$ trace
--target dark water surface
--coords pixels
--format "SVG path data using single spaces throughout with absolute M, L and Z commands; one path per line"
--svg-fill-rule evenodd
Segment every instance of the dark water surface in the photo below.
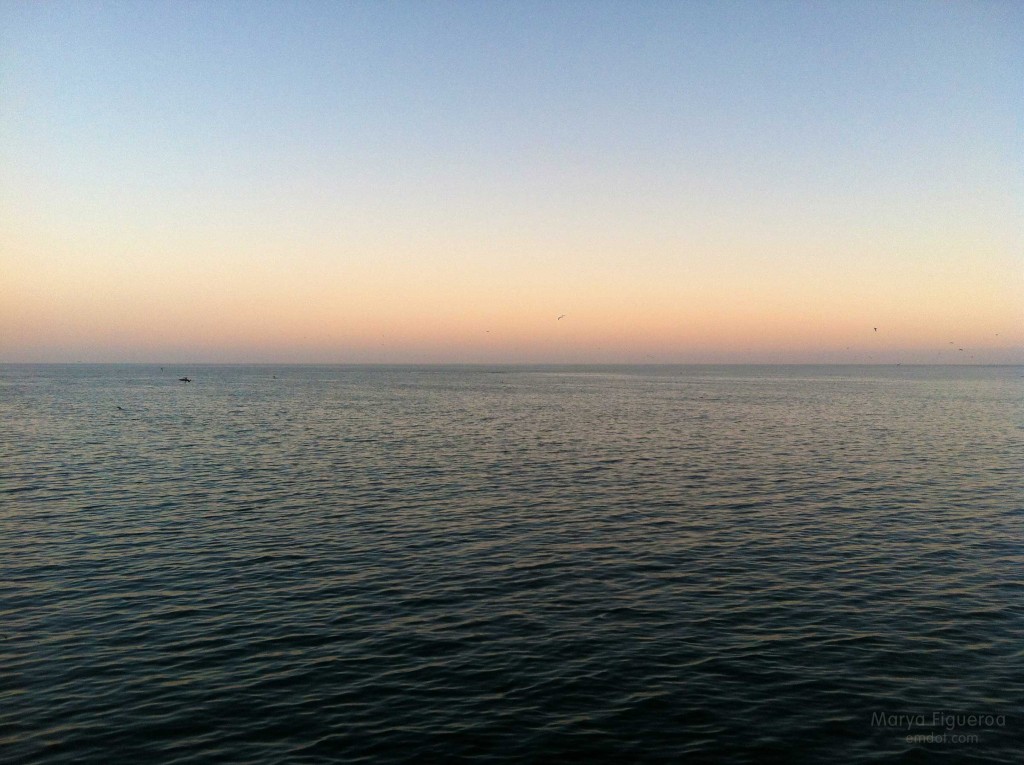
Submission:
M 167 366 L 0 366 L 0 761 L 83 763 L 546 761 L 766 762 L 1021 761 L 1024 732 L 1024 369 L 965 367 L 171 367 Z

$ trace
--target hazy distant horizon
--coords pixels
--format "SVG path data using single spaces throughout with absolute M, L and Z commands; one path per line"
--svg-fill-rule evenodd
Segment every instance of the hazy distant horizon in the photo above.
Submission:
M 935 361 L 891 361 L 875 359 L 853 360 L 675 360 L 638 359 L 630 360 L 576 360 L 562 361 L 540 360 L 412 360 L 406 361 L 394 360 L 251 360 L 167 359 L 145 360 L 0 360 L 0 366 L 53 366 L 76 365 L 111 366 L 167 366 L 176 368 L 222 366 L 301 367 L 305 366 L 428 367 L 567 367 L 720 366 L 918 366 L 994 366 L 1005 367 L 1024 366 L 1024 360 L 999 361 L 978 359 Z

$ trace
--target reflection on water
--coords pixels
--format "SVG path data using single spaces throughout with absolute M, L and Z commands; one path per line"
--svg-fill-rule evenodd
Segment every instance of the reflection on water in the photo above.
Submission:
M 174 761 L 428 761 L 432 759 L 648 761 L 871 761 L 888 756 L 1018 762 L 1024 694 L 1022 563 L 1024 381 L 1019 368 L 915 367 L 171 367 L 0 366 L 0 752 L 23 762 Z M 978 724 L 931 725 L 933 713 L 993 715 Z

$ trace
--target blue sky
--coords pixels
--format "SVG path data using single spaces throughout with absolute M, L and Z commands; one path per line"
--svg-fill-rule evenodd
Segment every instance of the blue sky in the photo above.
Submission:
M 866 353 L 847 317 L 861 305 L 863 322 L 903 327 L 885 353 L 929 355 L 955 330 L 990 361 L 1021 358 L 1024 8 L 1017 3 L 14 3 L 0 5 L 0 263 L 10 276 L 2 290 L 0 359 L 157 359 L 175 355 L 207 360 L 629 360 L 636 347 L 665 361 L 743 359 L 738 338 L 755 326 L 770 328 L 752 343 L 751 360 L 814 360 Z M 568 312 L 581 321 L 554 340 L 528 317 Z M 219 330 L 172 315 L 182 305 L 220 318 Z M 478 322 L 493 324 L 507 341 L 476 338 Z M 733 332 L 700 334 L 702 315 Z M 278 320 L 261 325 L 260 305 Z

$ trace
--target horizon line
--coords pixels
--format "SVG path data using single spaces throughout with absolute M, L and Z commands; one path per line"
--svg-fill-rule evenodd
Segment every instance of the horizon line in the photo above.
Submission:
M 839 362 L 675 362 L 658 361 L 636 362 L 623 361 L 605 362 L 590 361 L 570 362 L 402 362 L 343 361 L 312 362 L 236 361 L 222 362 L 200 361 L 165 361 L 161 362 L 137 361 L 0 361 L 0 366 L 128 366 L 151 367 L 156 366 L 193 367 L 422 367 L 668 367 L 728 366 L 733 367 L 777 366 L 796 367 L 802 366 L 915 367 L 1011 367 L 1024 366 L 1024 361 L 1010 362 Z

